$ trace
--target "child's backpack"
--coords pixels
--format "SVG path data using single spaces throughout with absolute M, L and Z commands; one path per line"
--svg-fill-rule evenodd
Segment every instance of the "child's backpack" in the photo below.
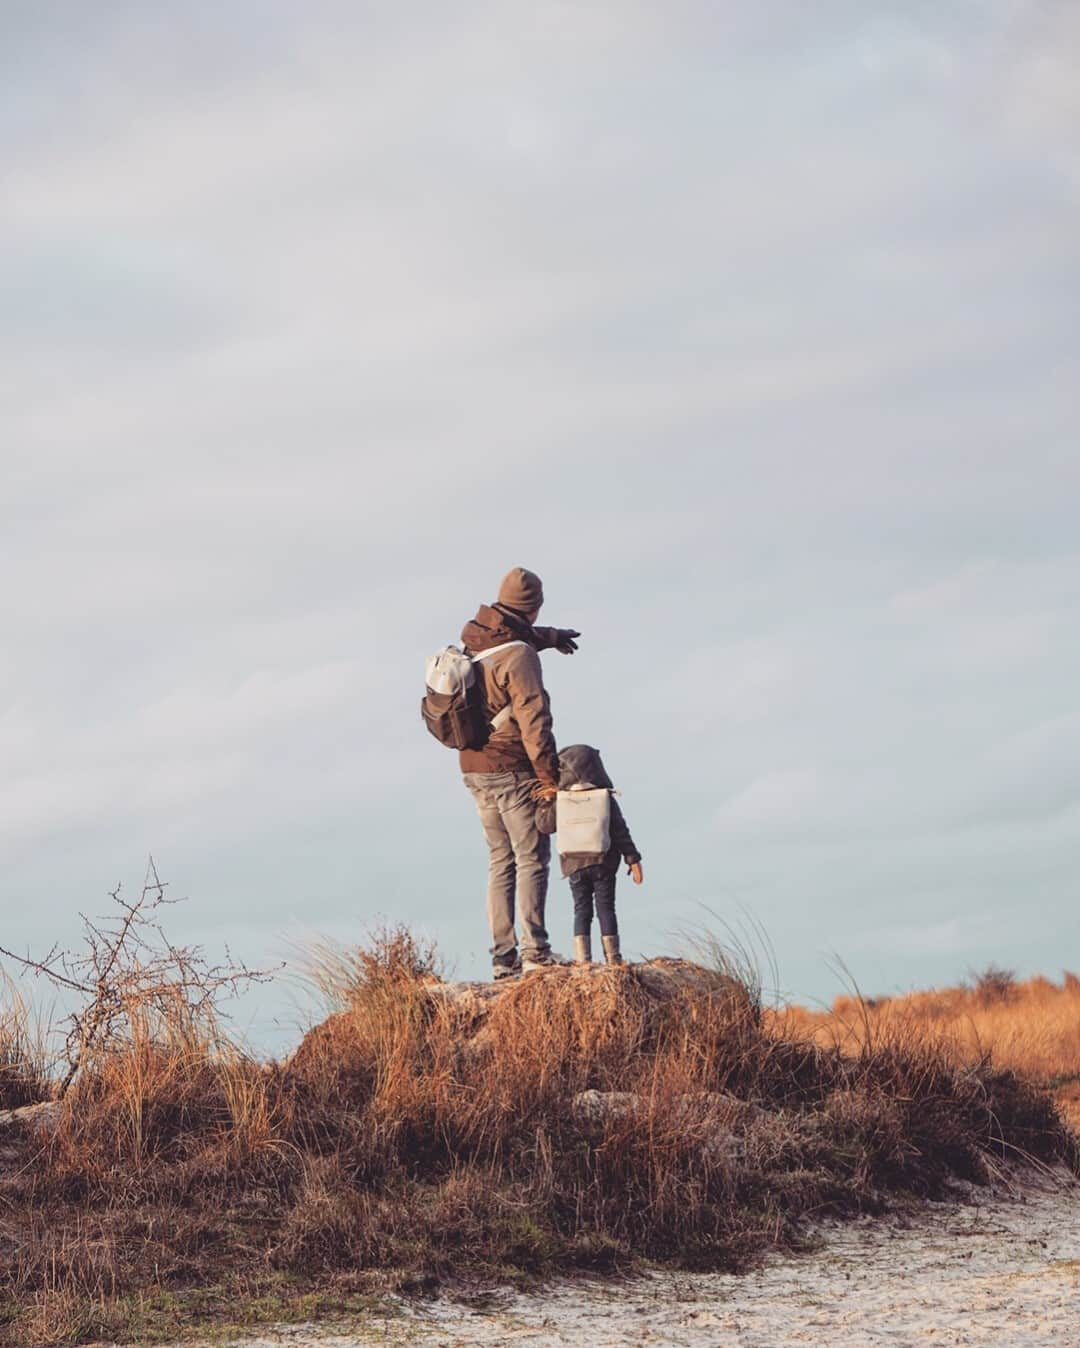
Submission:
M 503 708 L 489 721 L 483 698 L 482 682 L 476 675 L 473 664 L 511 646 L 526 644 L 520 640 L 497 645 L 472 657 L 452 644 L 437 652 L 428 660 L 426 670 L 426 692 L 421 702 L 422 719 L 432 735 L 443 745 L 460 750 L 483 748 L 493 733 L 502 728 L 512 716 L 510 704 Z
M 560 790 L 556 798 L 556 843 L 559 856 L 575 855 L 604 856 L 610 848 L 611 791 L 606 788 L 574 787 L 568 790 Z

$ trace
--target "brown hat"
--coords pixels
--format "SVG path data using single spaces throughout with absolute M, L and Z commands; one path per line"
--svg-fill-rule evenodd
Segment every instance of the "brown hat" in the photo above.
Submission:
M 536 574 L 522 567 L 515 567 L 508 572 L 501 581 L 496 603 L 523 613 L 528 613 L 541 607 L 544 600 L 542 583 Z

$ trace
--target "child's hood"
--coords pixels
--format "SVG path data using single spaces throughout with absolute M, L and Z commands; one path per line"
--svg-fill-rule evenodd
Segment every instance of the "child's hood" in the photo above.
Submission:
M 574 786 L 584 783 L 613 790 L 614 786 L 602 762 L 599 751 L 595 747 L 579 744 L 562 749 L 559 754 L 560 775 L 559 786 L 561 790 L 568 790 Z

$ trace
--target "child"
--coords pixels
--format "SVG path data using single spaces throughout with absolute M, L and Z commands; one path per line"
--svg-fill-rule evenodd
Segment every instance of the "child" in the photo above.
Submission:
M 610 802 L 610 846 L 605 855 L 565 854 L 560 857 L 563 874 L 569 878 L 574 904 L 574 941 L 575 963 L 590 963 L 592 958 L 591 929 L 594 905 L 600 928 L 606 963 L 622 963 L 615 907 L 615 890 L 620 858 L 626 862 L 635 884 L 641 884 L 643 879 L 641 859 L 617 802 L 612 795 Z M 613 792 L 613 784 L 604 767 L 598 750 L 588 745 L 573 745 L 559 753 L 560 790 L 603 788 Z

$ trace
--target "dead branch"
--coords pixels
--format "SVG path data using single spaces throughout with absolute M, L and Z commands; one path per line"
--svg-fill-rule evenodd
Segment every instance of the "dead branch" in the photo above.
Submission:
M 176 945 L 162 930 L 161 909 L 180 901 L 168 897 L 151 855 L 141 893 L 133 901 L 124 897 L 119 886 L 109 894 L 120 913 L 93 918 L 80 913 L 85 940 L 81 952 L 54 946 L 42 960 L 0 947 L 0 953 L 27 971 L 82 999 L 68 1018 L 63 1054 L 67 1067 L 57 1094 L 64 1096 L 78 1072 L 94 1052 L 131 1041 L 134 1025 L 151 1026 L 155 1032 L 188 1035 L 200 1031 L 213 1038 L 222 1013 L 221 1003 L 239 994 L 249 983 L 268 981 L 276 969 L 252 969 L 227 954 L 225 963 L 209 964 L 201 947 Z

